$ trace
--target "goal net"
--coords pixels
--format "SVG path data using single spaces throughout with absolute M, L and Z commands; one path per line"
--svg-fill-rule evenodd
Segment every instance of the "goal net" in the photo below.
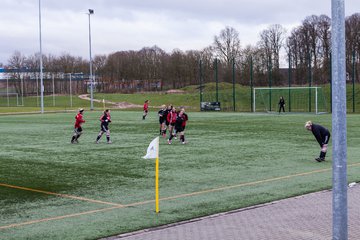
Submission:
M 19 106 L 19 98 L 18 93 L 0 93 L 0 106 L 2 107 Z
M 325 96 L 321 87 L 282 87 L 276 88 L 253 88 L 253 112 L 279 112 L 279 103 L 280 97 L 283 97 L 285 101 L 285 112 L 312 112 L 317 114 L 326 113 L 327 111 L 327 106 Z

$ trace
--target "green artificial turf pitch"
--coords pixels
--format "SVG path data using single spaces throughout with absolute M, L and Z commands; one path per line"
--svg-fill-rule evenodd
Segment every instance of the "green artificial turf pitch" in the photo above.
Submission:
M 102 113 L 85 111 L 83 127 L 84 131 L 79 144 L 70 144 L 75 113 L 59 113 L 0 116 L 1 145 L 0 150 L 0 239 L 94 239 L 240 208 L 330 188 L 332 184 L 332 174 L 331 143 L 326 162 L 319 163 L 313 160 L 318 156 L 320 148 L 312 134 L 304 129 L 305 121 L 312 120 L 331 129 L 331 115 L 289 114 L 254 114 L 246 113 L 190 112 L 186 133 L 188 144 L 183 145 L 176 139 L 169 146 L 164 138 L 160 138 L 160 213 L 155 214 L 155 161 L 142 159 L 150 142 L 159 134 L 157 112 L 152 110 L 146 120 L 142 121 L 142 112 L 130 111 L 113 111 L 110 128 L 113 144 L 106 144 L 104 135 L 101 144 L 94 144 L 99 128 L 99 117 Z M 359 129 L 356 124 L 360 121 L 360 115 L 348 115 L 348 181 L 359 181 L 360 171 Z

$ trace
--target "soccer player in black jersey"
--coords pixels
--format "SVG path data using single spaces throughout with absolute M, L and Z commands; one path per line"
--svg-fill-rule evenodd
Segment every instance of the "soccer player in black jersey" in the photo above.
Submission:
M 172 140 L 175 136 L 175 134 L 179 134 L 180 136 L 180 140 L 182 144 L 186 144 L 184 132 L 185 131 L 186 121 L 188 120 L 188 116 L 185 114 L 185 110 L 183 109 L 182 109 L 177 113 L 176 120 L 174 125 L 175 131 L 175 133 L 171 134 L 171 135 L 168 141 L 168 145 L 172 143 Z
M 180 136 L 180 140 L 182 144 L 186 144 L 187 142 L 185 140 L 185 132 L 186 124 L 188 120 L 188 116 L 185 112 L 185 109 L 183 108 L 181 108 L 180 113 L 179 111 L 177 122 L 175 127 L 177 134 L 178 132 Z M 181 126 L 180 124 L 181 122 Z M 179 119 L 180 118 L 182 119 Z
M 328 143 L 330 138 L 330 134 L 329 130 L 322 126 L 317 124 L 313 124 L 311 121 L 307 121 L 305 124 L 305 128 L 310 131 L 312 132 L 320 146 L 321 148 L 320 155 L 318 158 L 314 159 L 319 162 L 325 161 L 325 158 L 327 150 Z
M 284 109 L 285 105 L 285 101 L 283 97 L 284 96 L 281 96 L 278 104 L 279 106 L 279 115 L 282 109 L 283 112 L 285 112 L 285 107 Z
M 160 128 L 160 133 L 158 134 L 163 135 L 164 138 L 165 136 L 164 130 L 165 131 L 166 131 L 165 120 L 166 122 L 166 117 L 167 113 L 165 116 L 166 109 L 166 105 L 162 105 L 160 110 L 158 112 Z
M 101 116 L 100 119 L 101 124 L 100 127 L 101 128 L 99 133 L 96 139 L 96 143 L 100 143 L 99 142 L 101 138 L 104 133 L 106 134 L 107 142 L 109 144 L 111 144 L 112 143 L 110 139 L 110 135 L 109 124 L 111 121 L 110 110 L 108 109 L 106 109 Z

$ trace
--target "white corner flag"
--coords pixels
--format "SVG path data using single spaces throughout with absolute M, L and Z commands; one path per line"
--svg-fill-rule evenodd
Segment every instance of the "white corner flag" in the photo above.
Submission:
M 148 149 L 147 147 L 147 152 L 145 156 L 144 156 L 141 158 L 148 159 L 153 159 L 158 158 L 159 148 L 159 136 L 157 137 L 151 141 L 151 144 L 150 142 Z
M 152 140 L 147 149 L 147 154 L 142 158 L 146 159 L 156 159 L 155 162 L 155 209 L 156 213 L 159 213 L 159 136 Z

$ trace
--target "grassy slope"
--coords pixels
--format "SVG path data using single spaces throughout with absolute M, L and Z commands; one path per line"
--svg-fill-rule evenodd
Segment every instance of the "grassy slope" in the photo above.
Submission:
M 150 99 L 150 107 L 155 108 L 163 104 L 172 104 L 175 106 L 185 106 L 193 111 L 199 111 L 200 98 L 198 86 L 189 86 L 182 89 L 186 92 L 182 94 L 171 94 L 155 92 L 147 93 L 123 94 L 111 94 L 95 93 L 93 98 L 102 100 L 103 99 L 114 102 L 125 102 L 142 105 L 146 99 Z M 80 107 L 88 109 L 90 108 L 90 101 L 80 99 L 76 96 L 73 96 L 73 107 L 70 107 L 70 96 L 55 96 L 55 106 L 53 106 L 53 96 L 45 96 L 44 99 L 45 111 L 62 111 L 75 110 Z M 35 97 L 24 98 L 24 107 L 7 107 L 7 99 L 5 98 L 0 99 L 0 113 L 25 112 L 40 112 L 40 101 Z M 236 95 L 235 99 L 236 103 L 236 111 L 246 112 L 250 112 L 250 99 L 251 95 L 250 88 L 247 86 L 236 85 Z M 233 105 L 232 107 L 233 98 L 232 84 L 226 83 L 218 83 L 219 94 L 218 96 L 223 110 L 233 111 Z M 205 101 L 215 101 L 216 99 L 215 89 L 216 89 L 215 83 L 208 83 L 204 89 L 202 100 Z M 352 89 L 352 84 L 347 84 L 347 104 L 348 112 L 353 112 Z M 360 97 L 360 85 L 357 85 L 355 91 L 355 111 L 360 112 Z M 323 90 L 327 104 L 327 109 L 330 108 L 330 85 L 323 85 Z M 104 104 L 100 103 L 94 102 L 95 109 L 102 109 Z M 108 104 L 107 107 L 114 108 L 116 107 Z M 273 101 L 277 102 L 277 98 Z M 15 105 L 13 101 L 11 105 Z M 21 99 L 19 99 L 20 103 L 21 105 Z
M 136 206 L 106 211 L 0 230 L 0 235 L 7 239 L 92 239 L 196 217 L 243 207 L 324 189 L 331 188 L 331 150 L 327 162 L 319 164 L 312 159 L 319 154 L 319 148 L 313 136 L 304 130 L 303 125 L 305 121 L 310 119 L 330 127 L 331 123 L 331 115 L 282 115 L 223 113 L 196 113 L 192 112 L 187 130 L 188 145 L 180 145 L 177 141 L 168 146 L 163 138 L 160 144 L 160 197 L 165 198 L 179 195 L 303 173 L 311 173 L 306 175 L 287 178 L 189 196 L 160 201 L 161 214 L 155 215 L 153 202 L 140 204 Z M 0 183 L 4 183 L 122 204 L 138 203 L 154 199 L 154 161 L 141 159 L 149 143 L 158 134 L 158 124 L 156 114 L 153 110 L 146 121 L 141 121 L 141 112 L 129 111 L 112 111 L 113 122 L 111 126 L 113 145 L 93 144 L 99 128 L 98 123 L 99 112 L 85 112 L 84 134 L 79 145 L 69 145 L 74 113 L 35 115 L 0 116 L 0 128 L 4 140 L 0 147 Z M 110 207 L 103 204 L 81 201 L 4 187 L 0 187 L 0 226 L 100 209 Z M 350 115 L 348 119 L 348 158 L 349 164 L 360 162 L 358 158 L 360 140 L 357 126 L 360 116 Z M 349 167 L 349 181 L 359 181 L 360 166 Z

